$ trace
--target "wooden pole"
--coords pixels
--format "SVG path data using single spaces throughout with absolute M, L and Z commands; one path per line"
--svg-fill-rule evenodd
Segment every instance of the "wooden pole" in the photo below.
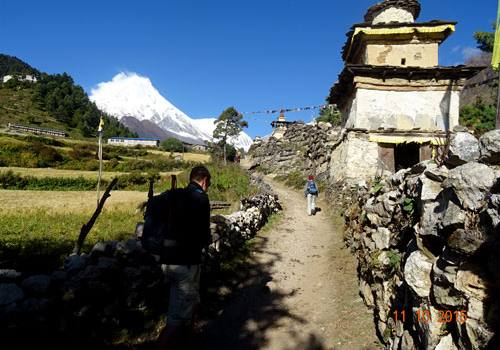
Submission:
M 102 157 L 102 131 L 99 131 L 98 150 L 99 166 L 99 170 L 97 186 L 97 206 L 99 206 L 100 196 L 100 188 L 102 173 L 102 162 L 103 164 Z
M 171 177 L 171 189 L 176 189 L 177 187 L 177 178 L 175 174 L 172 174 Z
M 80 254 L 81 249 L 83 245 L 85 239 L 92 228 L 94 224 L 101 212 L 107 198 L 110 197 L 110 193 L 113 188 L 116 184 L 118 180 L 117 178 L 114 178 L 108 186 L 105 191 L 94 213 L 88 222 L 82 226 L 77 242 L 76 242 L 73 250 L 73 254 Z
M 500 67 L 498 70 L 498 87 L 497 96 L 496 115 L 496 129 L 500 129 Z

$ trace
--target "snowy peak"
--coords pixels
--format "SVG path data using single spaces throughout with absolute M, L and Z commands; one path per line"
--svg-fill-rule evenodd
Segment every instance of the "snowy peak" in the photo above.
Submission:
M 210 123 L 205 120 L 198 121 L 190 118 L 161 95 L 151 82 L 149 78 L 141 76 L 135 73 L 122 73 L 116 75 L 111 81 L 99 83 L 91 92 L 90 98 L 102 110 L 120 119 L 125 116 L 132 116 L 141 121 L 149 121 L 155 124 L 168 133 L 176 135 L 181 139 L 193 139 L 201 143 L 212 140 L 212 134 L 215 127 L 212 118 Z M 235 146 L 247 150 L 252 142 L 251 138 L 243 133 L 232 141 Z

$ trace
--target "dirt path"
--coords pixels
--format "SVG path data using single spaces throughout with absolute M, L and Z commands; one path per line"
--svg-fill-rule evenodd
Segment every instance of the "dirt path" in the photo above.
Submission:
M 238 285 L 236 295 L 218 317 L 207 326 L 202 347 L 210 349 L 376 349 L 380 347 L 376 338 L 371 312 L 364 305 L 358 294 L 355 259 L 344 247 L 340 228 L 341 222 L 336 223 L 322 211 L 315 216 L 307 216 L 305 208 L 305 200 L 300 192 L 289 189 L 278 183 L 268 179 L 284 205 L 283 219 L 270 231 L 260 236 L 251 259 L 246 280 Z M 319 207 L 325 206 L 324 202 L 320 200 Z

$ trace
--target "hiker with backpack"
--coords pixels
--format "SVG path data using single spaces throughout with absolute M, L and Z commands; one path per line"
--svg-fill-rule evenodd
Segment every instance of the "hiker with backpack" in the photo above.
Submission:
M 192 329 L 192 319 L 200 300 L 200 281 L 202 249 L 211 243 L 210 220 L 210 205 L 207 191 L 210 185 L 211 176 L 207 168 L 203 166 L 195 166 L 190 173 L 190 183 L 186 188 L 172 189 L 157 196 L 152 197 L 148 202 L 146 209 L 143 235 L 141 239 L 145 248 L 158 258 L 170 286 L 170 296 L 166 324 L 158 339 L 158 349 L 185 349 Z
M 307 212 L 308 216 L 315 215 L 316 211 L 316 198 L 319 194 L 319 191 L 316 184 L 314 180 L 314 176 L 310 175 L 308 177 L 304 192 L 304 195 L 307 199 Z

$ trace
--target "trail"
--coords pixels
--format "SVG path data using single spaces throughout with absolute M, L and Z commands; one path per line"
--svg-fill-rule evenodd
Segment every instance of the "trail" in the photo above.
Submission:
M 234 296 L 217 318 L 207 324 L 200 347 L 208 349 L 380 349 L 376 336 L 371 312 L 364 305 L 358 293 L 355 259 L 344 246 L 340 219 L 336 222 L 322 211 L 313 216 L 308 216 L 305 207 L 305 200 L 302 194 L 266 177 L 284 205 L 283 217 L 272 230 L 258 236 L 254 252 L 250 258 L 246 279 L 239 284 Z M 320 199 L 319 206 L 325 209 L 326 203 Z

